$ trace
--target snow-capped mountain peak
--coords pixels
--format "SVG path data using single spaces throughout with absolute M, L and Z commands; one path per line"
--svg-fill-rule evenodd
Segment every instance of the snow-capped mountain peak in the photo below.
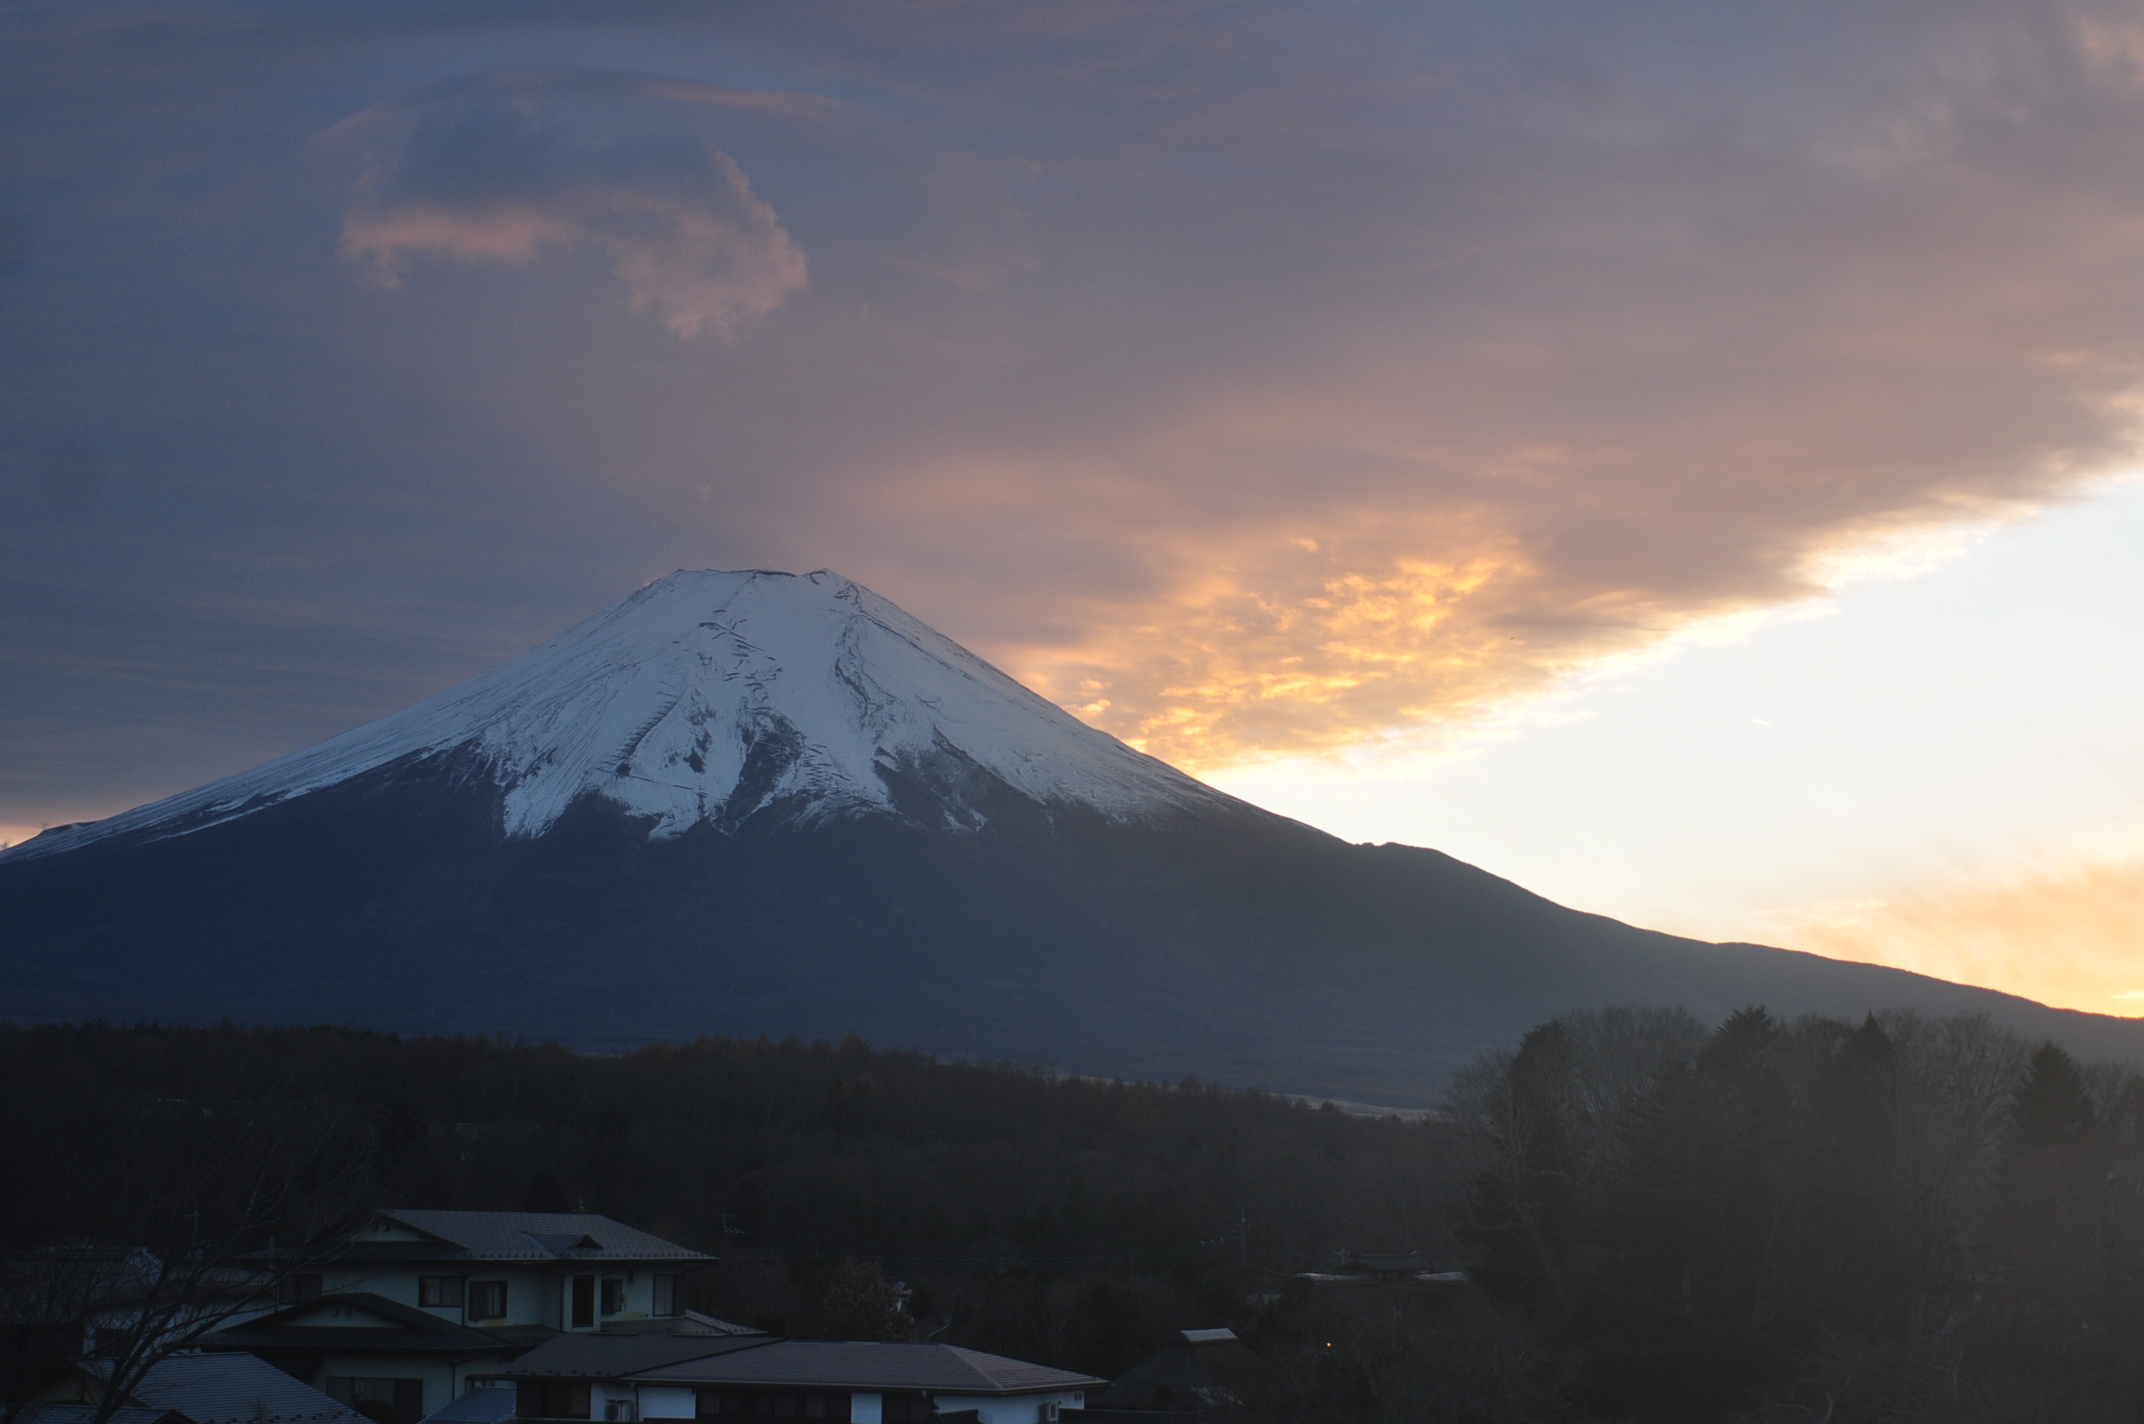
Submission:
M 980 827 L 988 815 L 960 786 L 996 782 L 1041 805 L 1077 805 L 1122 821 L 1239 803 L 1087 726 L 868 589 L 824 570 L 802 576 L 768 571 L 678 571 L 524 656 L 420 704 L 242 774 L 99 822 L 55 828 L 7 853 L 27 859 L 115 835 L 183 835 L 412 758 L 458 753 L 484 769 L 503 792 L 506 835 L 540 836 L 578 799 L 591 793 L 651 822 L 651 836 L 673 836 L 700 822 L 726 830 L 763 811 L 800 821 L 867 812 L 897 813 L 895 785 L 905 779 L 933 783 L 932 813 L 953 829 Z

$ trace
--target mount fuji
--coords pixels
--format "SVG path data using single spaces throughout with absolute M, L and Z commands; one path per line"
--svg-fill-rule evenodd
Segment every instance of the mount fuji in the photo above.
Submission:
M 651 839 L 672 839 L 701 824 L 732 834 L 753 820 L 796 826 L 879 812 L 946 829 L 980 830 L 990 822 L 982 802 L 1003 791 L 1038 805 L 1076 806 L 1121 822 L 1241 804 L 1085 725 L 869 590 L 825 570 L 801 576 L 768 572 L 679 571 L 527 655 L 424 703 L 253 770 L 100 822 L 55 828 L 7 854 L 23 861 L 114 838 L 155 839 L 193 832 L 397 765 L 451 755 L 500 791 L 503 835 L 526 840 L 550 833 L 575 803 L 590 796 L 646 824 Z
M 0 1017 L 335 1022 L 404 1031 L 505 1033 L 606 1049 L 707 1035 L 839 1037 L 1120 1076 L 1182 1076 L 1393 1104 L 1432 1103 L 1451 1068 L 1560 1010 L 1622 1002 L 1680 1003 L 1714 1016 L 1745 1003 L 1852 1014 L 1890 1006 L 1977 1013 L 2097 1055 L 2137 1056 L 2144 1023 L 2068 1012 L 1933 978 L 1762 947 L 1685 941 L 1563 908 L 1429 849 L 1351 845 L 1228 796 L 1087 726 L 877 595 L 832 573 L 675 573 L 521 658 L 428 701 L 252 770 L 100 822 L 58 827 L 0 855 Z

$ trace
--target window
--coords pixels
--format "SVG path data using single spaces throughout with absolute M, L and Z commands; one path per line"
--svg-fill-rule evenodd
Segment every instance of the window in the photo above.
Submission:
M 622 1313 L 626 1308 L 626 1282 L 618 1278 L 606 1278 L 601 1283 L 601 1310 L 604 1315 L 614 1315 Z
M 419 1305 L 428 1308 L 460 1308 L 463 1303 L 463 1279 L 456 1276 L 420 1276 L 419 1281 Z
M 468 1285 L 468 1318 L 475 1321 L 503 1319 L 507 1316 L 507 1281 L 475 1281 Z
M 912 1421 L 925 1421 L 933 1418 L 935 1411 L 931 1398 L 926 1395 L 898 1395 L 888 1394 L 882 1398 L 882 1419 L 889 1424 L 908 1424 Z
M 674 1316 L 678 1314 L 677 1299 L 678 1276 L 672 1274 L 657 1274 L 652 1277 L 652 1314 L 656 1316 Z
M 323 1277 L 319 1274 L 301 1274 L 287 1277 L 280 1283 L 278 1291 L 279 1303 L 287 1306 L 315 1298 L 323 1294 Z
M 590 1418 L 591 1388 L 586 1381 L 524 1381 L 519 1384 L 516 1412 L 519 1417 L 537 1419 L 572 1419 L 585 1420 Z
M 377 1424 L 415 1424 L 425 1416 L 423 1381 L 419 1379 L 376 1377 L 331 1377 L 326 1378 L 326 1393 Z
M 592 1327 L 595 1323 L 595 1278 L 590 1276 L 571 1277 L 569 1327 L 580 1328 Z

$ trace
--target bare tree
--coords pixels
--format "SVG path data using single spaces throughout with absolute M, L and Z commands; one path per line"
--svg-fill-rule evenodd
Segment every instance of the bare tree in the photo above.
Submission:
M 238 1320 L 272 1309 L 298 1277 L 319 1271 L 372 1194 L 370 1132 L 272 1094 L 249 1103 L 150 1103 L 141 1109 L 138 1131 L 163 1139 L 159 1170 L 126 1171 L 136 1163 L 112 1137 L 75 1145 L 77 1150 L 104 1150 L 120 1178 L 103 1202 L 53 1203 L 40 1222 L 14 1224 L 15 1246 L 0 1261 L 0 1313 L 9 1323 L 9 1345 L 0 1375 L 0 1424 L 12 1424 L 27 1401 L 76 1373 L 82 1399 L 96 1407 L 85 1424 L 103 1424 L 132 1401 L 157 1366 Z

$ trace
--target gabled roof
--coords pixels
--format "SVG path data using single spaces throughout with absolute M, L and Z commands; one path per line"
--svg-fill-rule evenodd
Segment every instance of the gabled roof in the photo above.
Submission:
M 583 1260 L 624 1264 L 655 1261 L 711 1262 L 713 1258 L 597 1214 L 428 1210 L 398 1210 L 376 1212 L 373 1229 L 402 1227 L 401 1239 L 354 1240 L 342 1248 L 344 1256 L 388 1260 L 458 1260 L 473 1263 L 485 1262 Z
M 479 1388 L 470 1390 L 426 1417 L 422 1424 L 505 1424 L 516 1414 L 517 1396 L 516 1390 L 505 1388 Z
M 878 1391 L 918 1390 L 944 1394 L 999 1396 L 1099 1387 L 1106 1380 L 945 1344 L 845 1342 L 778 1340 L 760 1346 L 639 1371 L 630 1376 L 635 1382 L 686 1385 L 745 1385 Z
M 196 1424 L 364 1424 L 354 1411 L 264 1361 L 247 1354 L 174 1355 L 153 1366 L 131 1393 L 142 1404 L 156 1409 L 177 1411 Z
M 24 1405 L 15 1417 L 15 1424 L 91 1424 L 99 1408 L 97 1404 L 77 1402 L 42 1402 Z M 143 1406 L 127 1406 L 116 1409 L 107 1424 L 195 1424 L 176 1411 Z
M 767 1331 L 726 1321 L 696 1311 L 688 1310 L 677 1316 L 605 1321 L 600 1328 L 601 1333 L 612 1335 L 634 1335 L 657 1334 L 676 1336 L 769 1336 Z
M 1277 1402 L 1285 1388 L 1285 1375 L 1275 1366 L 1249 1350 L 1228 1330 L 1184 1330 L 1179 1337 L 1116 1378 L 1106 1389 L 1088 1399 L 1089 1409 L 1137 1411 L 1259 1408 Z
M 433 1351 L 450 1354 L 479 1354 L 518 1350 L 527 1342 L 509 1335 L 458 1324 L 373 1293 L 326 1294 L 216 1331 L 202 1338 L 203 1348 L 215 1351 L 251 1351 L 332 1348 L 340 1352 L 392 1352 Z M 365 1317 L 372 1323 L 357 1323 L 355 1316 Z
M 503 1374 L 511 1378 L 617 1379 L 662 1367 L 773 1343 L 766 1334 L 720 1335 L 619 1334 L 571 1333 L 557 1336 L 517 1359 Z

